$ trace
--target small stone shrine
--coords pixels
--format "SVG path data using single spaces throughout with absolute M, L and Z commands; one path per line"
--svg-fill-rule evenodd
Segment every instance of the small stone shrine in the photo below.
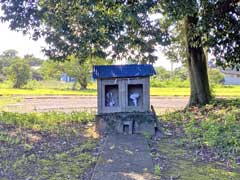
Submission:
M 140 133 L 147 133 L 154 134 L 154 121 L 155 121 L 153 113 L 150 110 L 150 76 L 155 75 L 155 71 L 152 65 L 144 64 L 134 64 L 130 65 L 102 65 L 93 67 L 93 78 L 97 80 L 97 84 L 98 98 L 97 96 L 98 106 L 96 118 L 97 129 L 100 134 L 107 133 L 123 133 L 127 134 Z

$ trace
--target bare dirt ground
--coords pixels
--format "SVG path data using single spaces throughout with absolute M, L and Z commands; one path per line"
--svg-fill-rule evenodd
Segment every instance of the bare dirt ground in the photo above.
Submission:
M 77 111 L 91 111 L 95 112 L 97 107 L 97 98 L 94 96 L 24 96 L 26 97 L 22 97 L 22 101 L 14 104 L 10 104 L 5 107 L 6 112 L 7 111 L 22 112 L 36 112 L 57 111 L 62 111 L 66 112 Z M 157 112 L 162 112 L 168 110 L 170 110 L 181 109 L 185 107 L 188 101 L 188 97 L 160 97 L 152 96 L 150 100 L 151 106 L 152 104 Z

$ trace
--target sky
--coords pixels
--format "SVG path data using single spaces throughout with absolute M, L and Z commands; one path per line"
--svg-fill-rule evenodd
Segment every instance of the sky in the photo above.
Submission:
M 18 55 L 22 57 L 27 54 L 32 54 L 36 57 L 44 59 L 48 59 L 47 58 L 41 50 L 44 47 L 46 47 L 46 43 L 45 43 L 44 39 L 39 39 L 41 40 L 35 41 L 31 40 L 27 35 L 25 37 L 21 32 L 11 31 L 8 27 L 8 23 L 1 23 L 0 21 L 0 54 L 5 50 L 10 49 L 14 49 L 18 51 Z M 169 70 L 171 69 L 171 65 L 170 60 L 169 62 L 160 51 L 157 52 L 158 60 L 155 64 L 155 66 L 162 66 Z M 174 68 L 175 67 L 179 66 L 179 64 L 174 64 Z
M 5 50 L 9 49 L 13 49 L 17 50 L 19 54 L 18 55 L 22 57 L 27 54 L 32 54 L 37 57 L 47 59 L 41 51 L 42 47 L 46 46 L 46 45 L 43 39 L 36 41 L 31 40 L 28 36 L 25 36 L 20 32 L 13 31 L 9 30 L 8 25 L 7 23 L 0 23 L 0 53 L 1 53 Z

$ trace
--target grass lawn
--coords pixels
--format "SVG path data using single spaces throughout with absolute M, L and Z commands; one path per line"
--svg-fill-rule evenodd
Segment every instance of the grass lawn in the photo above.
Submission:
M 212 179 L 231 180 L 240 180 L 240 133 L 240 99 L 217 99 L 210 104 L 199 108 L 195 107 L 179 111 L 164 113 L 159 119 L 160 138 L 152 139 L 150 144 L 152 147 L 153 161 L 155 165 L 155 172 L 159 177 L 159 179 L 208 180 Z
M 97 86 L 95 82 L 91 83 L 89 83 L 88 88 L 87 90 L 75 90 L 71 90 L 73 84 L 71 83 L 64 83 L 57 81 L 51 80 L 47 81 L 41 81 L 32 83 L 28 83 L 31 85 L 27 85 L 24 89 L 16 89 L 10 88 L 11 86 L 10 82 L 0 83 L 0 95 L 4 96 L 21 95 L 70 95 L 91 96 L 96 96 L 97 94 Z M 190 92 L 190 88 L 186 87 L 174 87 L 174 84 L 170 84 L 169 87 L 151 87 L 150 90 L 150 95 L 153 96 L 189 96 Z M 240 97 L 240 86 L 224 86 L 218 85 L 213 88 L 213 94 L 217 96 L 225 96 Z M 77 86 L 78 89 L 81 87 Z
M 31 113 L 25 114 L 0 112 L 0 180 L 19 179 L 32 179 L 36 180 L 49 179 L 90 179 L 93 168 L 97 160 L 98 146 L 98 140 L 94 133 L 92 125 L 93 115 L 85 113 L 69 113 L 71 114 L 53 112 L 49 113 Z
M 83 112 L 64 113 L 60 112 L 36 113 L 22 113 L 0 112 L 0 180 L 17 179 L 34 179 L 38 180 L 47 179 L 90 179 L 94 166 L 98 160 L 99 150 L 99 139 L 93 129 L 94 121 L 94 114 Z M 213 103 L 200 108 L 196 107 L 174 112 L 170 112 L 162 115 L 158 124 L 161 133 L 159 137 L 149 139 L 149 143 L 154 165 L 154 173 L 162 179 L 176 179 L 193 180 L 206 180 L 213 179 L 230 180 L 240 180 L 240 136 L 239 132 L 240 128 L 240 99 L 222 100 L 217 99 Z
M 42 89 L 12 89 L 10 88 L 0 89 L 0 94 L 4 96 L 11 95 L 73 95 L 92 96 L 96 96 L 97 92 L 96 91 L 96 86 L 92 86 L 94 87 L 90 87 L 91 89 L 86 90 L 82 90 L 52 89 L 46 89 L 48 88 Z M 190 92 L 190 88 L 164 88 L 152 87 L 151 86 L 150 91 L 151 96 L 189 96 Z M 223 87 L 217 87 L 213 88 L 213 94 L 217 96 L 225 96 L 240 97 L 240 86 L 235 86 L 227 87 L 229 86 Z
M 77 95 L 96 96 L 96 89 L 80 90 L 70 90 L 52 89 L 0 89 L 0 94 L 4 96 L 15 95 Z
M 190 89 L 188 88 L 165 88 L 151 87 L 150 90 L 150 94 L 153 96 L 189 96 L 190 94 Z M 216 96 L 240 97 L 240 86 L 218 86 L 214 88 L 213 89 L 213 94 Z

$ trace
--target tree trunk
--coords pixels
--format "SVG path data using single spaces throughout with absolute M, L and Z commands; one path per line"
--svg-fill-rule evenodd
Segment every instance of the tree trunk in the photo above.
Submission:
M 86 90 L 87 88 L 87 83 L 88 85 L 87 80 L 87 78 L 83 77 L 82 76 L 80 80 L 79 78 L 80 89 L 82 90 Z
M 209 86 L 208 76 L 207 69 L 207 60 L 204 51 L 203 47 L 201 44 L 201 36 L 199 35 L 194 34 L 191 32 L 196 32 L 196 27 L 198 20 L 197 16 L 193 17 L 186 17 L 185 20 L 185 28 L 186 32 L 185 33 L 186 37 L 187 57 L 190 80 L 191 88 L 191 93 L 189 102 L 189 106 L 199 105 L 203 105 L 208 104 L 211 99 L 211 92 Z M 196 44 L 192 45 L 194 44 L 192 43 L 198 43 Z

